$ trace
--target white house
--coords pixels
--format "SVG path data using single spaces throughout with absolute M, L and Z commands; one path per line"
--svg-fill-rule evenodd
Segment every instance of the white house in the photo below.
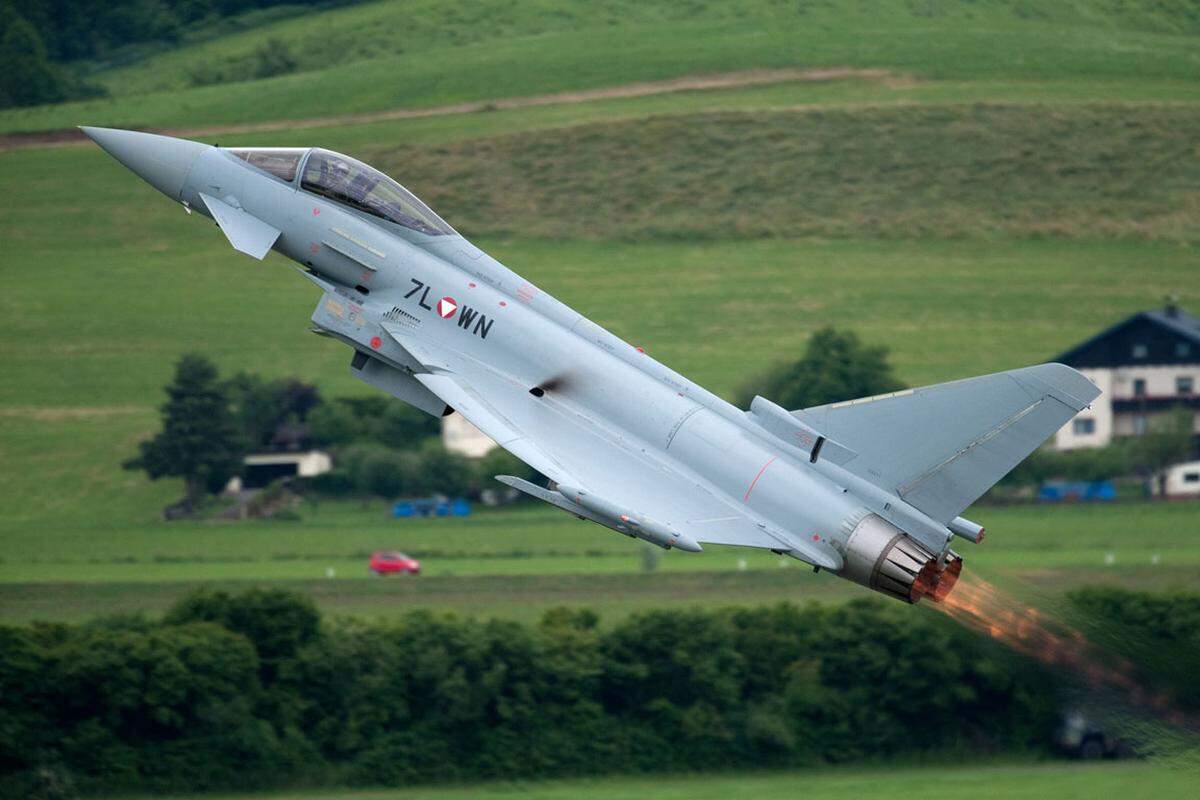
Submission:
M 1106 446 L 1113 438 L 1146 433 L 1156 416 L 1165 415 L 1178 406 L 1185 406 L 1193 411 L 1193 429 L 1200 434 L 1200 318 L 1169 304 L 1164 309 L 1140 312 L 1052 359 L 1078 369 L 1103 391 L 1089 409 L 1084 410 L 1057 432 L 1053 445 L 1059 449 Z
M 244 459 L 245 468 L 241 477 L 236 476 L 230 480 L 226 487 L 226 492 L 237 492 L 243 489 L 264 488 L 277 479 L 288 477 L 312 477 L 329 471 L 332 467 L 331 457 L 326 453 L 317 449 L 305 452 L 286 452 L 249 454 Z
M 448 451 L 461 454 L 471 458 L 478 458 L 485 455 L 498 445 L 493 440 L 468 421 L 460 414 L 455 413 L 442 418 L 442 437 L 443 445 Z

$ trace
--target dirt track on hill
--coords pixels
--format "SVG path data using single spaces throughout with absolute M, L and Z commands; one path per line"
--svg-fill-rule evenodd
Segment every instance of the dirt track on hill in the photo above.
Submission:
M 700 91 L 794 82 L 819 82 L 855 78 L 880 81 L 896 77 L 887 70 L 846 68 L 757 70 L 684 77 L 593 89 L 470 102 L 424 108 L 398 108 L 372 112 L 293 120 L 280 120 L 240 125 L 218 125 L 194 128 L 146 129 L 153 132 L 188 138 L 202 138 L 217 135 L 293 130 L 470 113 L 602 100 L 630 98 L 686 91 Z M 89 142 L 76 128 L 40 132 L 0 134 L 0 151 L 33 148 L 81 146 Z

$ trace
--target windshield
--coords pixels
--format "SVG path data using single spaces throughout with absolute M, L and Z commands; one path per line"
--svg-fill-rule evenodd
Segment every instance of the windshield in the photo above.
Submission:
M 301 148 L 233 148 L 228 151 L 254 166 L 287 182 L 292 182 L 295 178 L 300 159 L 307 150 Z
M 347 156 L 324 150 L 314 150 L 306 163 L 302 181 L 303 189 L 427 235 L 447 235 L 455 233 L 445 222 L 413 195 L 393 180 L 377 170 Z

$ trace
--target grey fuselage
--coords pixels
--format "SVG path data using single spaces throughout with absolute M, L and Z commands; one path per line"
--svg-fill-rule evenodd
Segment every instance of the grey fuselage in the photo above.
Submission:
M 802 459 L 784 452 L 737 408 L 665 366 L 526 281 L 459 235 L 429 236 L 346 207 L 303 190 L 256 169 L 226 151 L 213 146 L 199 153 L 178 199 L 208 216 L 199 192 L 237 201 L 242 209 L 283 232 L 272 249 L 341 285 L 348 308 L 363 322 L 353 346 L 404 367 L 404 354 L 382 352 L 388 340 L 377 324 L 394 309 L 422 318 L 425 332 L 438 323 L 448 345 L 489 364 L 531 389 L 550 381 L 569 381 L 568 401 L 598 426 L 613 427 L 680 473 L 704 483 L 793 536 L 809 537 L 815 531 L 832 540 L 864 500 L 844 490 L 856 480 L 848 474 L 830 478 Z M 444 297 L 454 298 L 458 310 L 443 320 L 436 305 Z M 341 244 L 377 269 L 373 270 L 325 243 Z M 466 325 L 460 324 L 472 311 L 479 314 Z M 365 295 L 351 287 L 368 288 Z
M 389 325 L 419 326 L 422 336 L 484 365 L 521 391 L 546 389 L 584 425 L 638 454 L 638 458 L 735 508 L 772 539 L 765 546 L 860 580 L 851 571 L 871 568 L 843 560 L 847 542 L 869 513 L 888 520 L 884 538 L 906 531 L 939 559 L 945 559 L 952 533 L 894 495 L 841 468 L 834 458 L 818 460 L 769 432 L 756 419 L 690 381 L 540 290 L 452 231 L 439 236 L 394 223 L 303 189 L 304 160 L 291 183 L 257 168 L 230 151 L 184 140 L 108 129 L 84 129 L 99 144 L 169 197 L 206 216 L 247 214 L 274 235 L 270 248 L 304 266 L 309 277 L 326 291 L 312 317 L 318 331 L 344 341 L 395 376 L 408 376 L 422 368 L 385 328 Z M 435 414 L 442 406 L 414 381 L 377 377 L 369 381 Z M 229 218 L 217 220 L 239 250 Z

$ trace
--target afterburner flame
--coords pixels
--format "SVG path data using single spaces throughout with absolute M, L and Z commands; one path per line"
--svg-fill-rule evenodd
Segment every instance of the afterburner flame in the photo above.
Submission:
M 1117 690 L 1133 705 L 1148 709 L 1172 723 L 1195 728 L 1200 722 L 1174 709 L 1168 696 L 1147 691 L 1134 679 L 1135 669 L 1131 663 L 1104 650 L 1087 640 L 1080 632 L 1005 594 L 986 581 L 970 574 L 958 579 L 955 589 L 934 606 L 959 622 L 1005 644 L 1012 649 L 1050 666 L 1057 667 L 1084 680 L 1091 688 Z

